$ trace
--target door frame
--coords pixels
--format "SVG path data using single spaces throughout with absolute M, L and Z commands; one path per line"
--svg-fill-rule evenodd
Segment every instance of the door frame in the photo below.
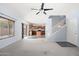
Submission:
M 22 40 L 24 37 L 24 24 L 22 22 Z

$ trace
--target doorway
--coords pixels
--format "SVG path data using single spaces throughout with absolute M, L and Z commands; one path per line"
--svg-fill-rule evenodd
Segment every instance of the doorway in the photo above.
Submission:
M 22 39 L 27 36 L 27 25 L 23 23 L 22 24 Z
M 45 37 L 45 25 L 43 24 L 38 24 L 33 23 L 29 24 L 29 36 L 36 37 Z

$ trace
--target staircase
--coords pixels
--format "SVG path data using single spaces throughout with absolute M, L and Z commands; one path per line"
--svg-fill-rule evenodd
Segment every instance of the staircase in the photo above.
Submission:
M 52 30 L 52 34 L 50 36 L 49 40 L 52 41 L 50 40 L 57 42 L 61 41 L 65 41 L 66 39 L 66 35 L 67 29 L 66 31 L 67 26 L 66 28 L 66 23 L 65 22 L 67 21 L 63 20 L 60 20 L 62 21 L 58 21 L 54 26 L 53 24 Z
M 52 33 L 55 33 L 61 30 L 65 27 L 66 27 L 66 25 L 65 20 L 62 20 L 56 24 L 52 27 Z

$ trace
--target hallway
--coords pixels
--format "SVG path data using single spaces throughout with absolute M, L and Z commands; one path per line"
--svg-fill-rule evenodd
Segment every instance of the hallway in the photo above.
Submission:
M 60 55 L 65 56 L 74 56 L 72 55 L 76 56 L 75 55 L 78 56 L 79 56 L 79 48 L 75 47 L 60 47 L 57 43 L 53 42 L 49 42 L 44 38 L 38 38 L 36 39 L 28 39 L 20 40 L 4 48 L 0 49 L 0 55 L 3 56 L 62 56 Z

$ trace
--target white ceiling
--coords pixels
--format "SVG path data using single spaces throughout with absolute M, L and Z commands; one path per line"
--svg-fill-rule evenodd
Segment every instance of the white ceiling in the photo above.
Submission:
M 43 23 L 45 22 L 47 18 L 51 15 L 65 15 L 71 11 L 73 10 L 76 11 L 74 10 L 79 9 L 79 4 L 75 3 L 77 4 L 69 3 L 71 4 L 63 3 L 45 3 L 45 8 L 52 8 L 55 10 L 47 11 L 47 15 L 45 15 L 41 13 L 38 15 L 34 15 L 37 14 L 35 13 L 39 11 L 35 11 L 31 10 L 31 8 L 34 8 L 39 9 L 41 5 L 41 3 L 3 3 L 5 4 L 1 3 L 0 6 L 0 12 L 1 12 L 8 15 L 17 19 L 21 19 L 22 20 L 23 19 L 30 22 Z

